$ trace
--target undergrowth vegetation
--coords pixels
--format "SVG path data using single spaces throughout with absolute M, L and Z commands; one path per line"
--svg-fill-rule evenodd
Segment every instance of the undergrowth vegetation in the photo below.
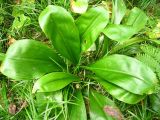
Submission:
M 160 36 L 160 2 L 156 0 L 81 0 L 17 0 L 13 1 L 9 0 L 0 0 L 0 91 L 0 120 L 124 120 L 160 120 L 160 86 L 159 82 L 160 78 L 160 44 L 159 40 Z

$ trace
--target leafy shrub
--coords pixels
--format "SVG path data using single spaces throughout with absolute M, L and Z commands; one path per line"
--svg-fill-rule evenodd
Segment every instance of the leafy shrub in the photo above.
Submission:
M 102 38 L 102 49 L 97 49 L 96 53 L 104 53 L 94 58 L 86 58 L 87 54 L 91 54 L 93 52 L 88 51 L 102 36 L 101 34 L 110 41 L 117 42 L 121 44 L 125 42 L 129 42 L 132 37 L 145 27 L 145 23 L 147 22 L 147 16 L 138 8 L 133 8 L 123 22 L 121 21 L 125 15 L 127 8 L 122 0 L 113 1 L 112 18 L 110 21 L 109 11 L 101 6 L 91 8 L 79 17 L 75 19 L 72 16 L 67 10 L 59 6 L 50 5 L 42 11 L 39 17 L 39 24 L 43 31 L 52 43 L 52 48 L 38 41 L 27 39 L 18 41 L 9 47 L 5 55 L 0 55 L 2 63 L 1 68 L 2 73 L 12 79 L 19 80 L 36 80 L 33 87 L 33 93 L 37 94 L 42 92 L 53 93 L 54 98 L 50 101 L 54 103 L 54 112 L 55 119 L 66 119 L 73 120 L 77 119 L 82 120 L 89 118 L 93 120 L 96 119 L 122 119 L 123 117 L 120 111 L 110 99 L 94 90 L 98 85 L 89 85 L 93 82 L 96 82 L 103 86 L 104 90 L 115 98 L 123 102 L 130 104 L 135 104 L 144 99 L 149 94 L 156 92 L 157 81 L 156 75 L 152 69 L 136 59 L 125 55 L 115 54 L 105 51 L 107 50 L 103 48 L 109 45 L 103 44 L 106 40 Z

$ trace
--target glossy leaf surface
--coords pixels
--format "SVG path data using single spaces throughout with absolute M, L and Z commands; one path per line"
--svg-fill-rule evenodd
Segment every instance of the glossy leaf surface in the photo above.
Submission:
M 78 28 L 80 35 L 80 37 L 82 41 L 82 51 L 86 51 L 87 49 L 91 47 L 91 46 L 95 41 L 107 24 L 109 20 L 109 12 L 107 11 L 102 7 L 94 7 L 96 8 L 92 8 L 87 11 L 87 12 L 82 15 L 76 20 L 76 24 Z
M 62 71 L 62 68 L 59 66 L 64 64 L 61 58 L 51 49 L 47 46 L 40 42 L 32 40 L 19 40 L 9 47 L 4 60 L 3 61 L 1 68 L 1 72 L 5 75 L 13 79 L 19 80 L 23 79 L 24 80 L 36 79 L 42 76 L 47 73 L 55 71 Z
M 74 94 L 73 95 L 71 102 L 72 102 L 68 109 L 69 109 L 69 120 L 87 120 L 87 117 L 85 105 L 82 94 L 80 90 L 76 90 Z
M 78 63 L 80 55 L 80 44 L 79 33 L 75 25 L 74 20 L 69 12 L 67 12 L 64 8 L 57 6 L 49 5 L 47 8 L 42 11 L 39 17 L 39 24 L 43 31 L 46 35 L 52 42 L 55 49 L 62 55 L 74 63 Z
M 131 26 L 124 25 L 120 25 L 112 24 L 113 25 L 109 25 L 104 29 L 103 33 L 108 37 L 113 40 L 115 40 L 119 42 L 122 42 L 128 40 L 130 38 L 136 33 L 134 28 Z
M 101 78 L 97 78 L 94 80 L 97 80 L 104 88 L 104 89 L 114 97 L 119 100 L 126 103 L 131 104 L 135 104 L 137 103 L 146 97 L 145 95 L 140 95 L 132 93 L 122 88 L 107 81 Z
M 106 97 L 100 94 L 95 91 L 91 90 L 89 97 L 90 107 L 90 116 L 91 120 L 122 120 L 123 116 L 120 111 L 116 106 L 113 101 Z
M 150 68 L 134 58 L 128 57 L 129 56 L 115 54 L 115 55 L 106 56 L 88 67 L 88 69 L 92 71 L 98 76 L 109 82 L 122 88 L 132 93 L 141 95 L 148 94 L 155 92 L 155 86 L 156 86 L 158 81 L 157 80 L 155 73 Z
M 113 10 L 112 15 L 113 13 L 114 24 L 120 24 L 120 23 L 124 16 L 127 10 L 127 9 L 123 0 L 113 0 Z
M 146 23 L 147 23 L 148 18 L 144 12 L 138 8 L 136 7 L 134 7 L 131 11 L 127 19 L 126 24 L 126 25 L 130 25 L 133 26 L 136 31 L 137 32 L 144 28 Z
M 33 89 L 33 93 L 37 92 L 35 91 L 40 92 L 51 92 L 59 90 L 63 88 L 74 81 L 77 81 L 81 80 L 77 77 L 71 74 L 63 72 L 52 72 L 54 73 L 50 73 L 45 75 L 35 82 Z

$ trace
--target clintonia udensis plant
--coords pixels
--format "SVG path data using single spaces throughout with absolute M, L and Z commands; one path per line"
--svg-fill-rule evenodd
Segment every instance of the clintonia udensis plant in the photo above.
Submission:
M 56 107 L 53 108 L 59 111 L 64 111 L 55 119 L 82 120 L 86 120 L 89 118 L 92 120 L 100 119 L 105 120 L 116 119 L 121 120 L 123 116 L 112 100 L 108 98 L 101 92 L 95 90 L 99 86 L 116 99 L 125 103 L 131 104 L 135 104 L 144 99 L 148 95 L 156 92 L 156 87 L 158 82 L 155 74 L 152 69 L 136 59 L 135 58 L 120 54 L 115 54 L 118 50 L 129 45 L 140 42 L 145 41 L 144 39 L 134 37 L 140 30 L 144 28 L 147 21 L 147 17 L 143 11 L 136 7 L 131 10 L 127 16 L 126 14 L 127 8 L 122 0 L 114 0 L 112 8 L 112 15 L 109 14 L 109 10 L 103 6 L 98 6 L 90 8 L 84 13 L 75 19 L 67 10 L 60 6 L 50 5 L 42 11 L 39 17 L 39 22 L 40 26 L 47 37 L 51 42 L 53 46 L 48 46 L 41 42 L 29 39 L 19 40 L 9 47 L 6 54 L 0 54 L 1 62 L 2 60 L 1 69 L 1 73 L 10 78 L 16 80 L 35 80 L 33 88 L 33 93 L 37 94 L 40 92 L 46 92 L 55 95 Z M 94 44 L 96 47 L 94 52 L 89 51 Z M 118 43 L 110 46 L 109 42 Z M 56 94 L 60 94 L 58 99 Z M 103 39 L 99 39 L 103 37 Z

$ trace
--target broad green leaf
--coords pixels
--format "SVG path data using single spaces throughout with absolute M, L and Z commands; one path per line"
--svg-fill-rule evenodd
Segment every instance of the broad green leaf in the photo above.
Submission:
M 71 74 L 63 72 L 53 72 L 48 74 L 47 74 L 42 77 L 35 82 L 33 89 L 33 93 L 37 92 L 35 91 L 40 92 L 51 92 L 59 90 L 63 88 L 69 84 L 75 81 L 77 81 L 81 80 L 77 77 Z
M 155 74 L 152 70 L 152 69 L 147 66 L 141 62 L 134 58 L 123 55 L 120 55 L 116 54 L 114 55 L 106 56 L 88 67 L 86 68 L 92 71 L 98 76 L 109 82 L 122 88 L 132 93 L 142 95 L 146 94 L 150 94 L 154 92 L 158 81 Z
M 85 13 L 88 7 L 88 0 L 70 0 L 70 4 L 72 12 L 77 13 L 81 13 L 79 14 Z
M 111 39 L 119 42 L 123 42 L 129 39 L 130 38 L 136 33 L 134 28 L 132 26 L 122 25 L 110 24 L 112 25 L 108 25 L 103 31 L 104 34 Z
M 104 89 L 114 97 L 119 100 L 129 104 L 135 104 L 137 103 L 146 97 L 145 95 L 138 95 L 130 92 L 122 88 L 107 81 L 101 78 L 97 78 L 94 80 L 97 80 L 104 88 Z
M 144 12 L 138 8 L 136 7 L 134 7 L 131 11 L 126 21 L 126 25 L 130 25 L 133 26 L 136 31 L 137 32 L 144 28 L 146 23 L 147 23 L 148 18 Z
M 87 117 L 85 105 L 82 94 L 80 90 L 76 90 L 74 94 L 73 95 L 71 102 L 72 102 L 71 105 L 70 104 L 68 109 L 69 111 L 69 120 L 87 120 Z
M 109 19 L 109 12 L 102 7 L 94 7 L 96 8 L 92 8 L 87 11 L 87 12 L 82 15 L 76 20 L 76 24 L 79 30 L 81 41 L 82 39 L 82 50 L 83 52 L 90 48 L 92 44 L 96 41 L 97 38 L 108 23 Z
M 112 14 L 113 19 L 112 17 L 113 21 L 114 19 L 114 24 L 120 24 L 120 23 L 124 16 L 127 10 L 127 9 L 123 0 L 113 0 L 113 7 L 112 12 L 113 16 Z
M 48 73 L 55 71 L 62 71 L 61 65 L 63 65 L 64 64 L 61 58 L 51 49 L 47 46 L 43 44 L 40 42 L 32 40 L 18 40 L 20 41 L 16 41 L 13 45 L 11 45 L 7 51 L 5 58 L 2 63 L 1 68 L 1 72 L 5 75 L 13 79 L 19 80 L 23 79 L 24 80 L 36 79 L 39 78 L 45 74 Z
M 116 106 L 112 100 L 107 97 L 100 94 L 95 91 L 91 90 L 89 97 L 90 107 L 90 116 L 91 120 L 122 120 L 123 116 L 120 111 Z
M 160 92 L 156 94 L 151 94 L 153 95 L 149 96 L 150 97 L 150 101 L 152 109 L 158 113 L 160 116 Z
M 64 8 L 57 6 L 49 5 L 47 8 L 42 11 L 39 17 L 39 23 L 43 31 L 46 35 L 52 42 L 55 49 L 62 55 L 74 63 L 77 64 L 79 60 L 80 56 L 80 44 L 79 33 L 75 25 L 74 20 L 69 12 L 67 12 Z

